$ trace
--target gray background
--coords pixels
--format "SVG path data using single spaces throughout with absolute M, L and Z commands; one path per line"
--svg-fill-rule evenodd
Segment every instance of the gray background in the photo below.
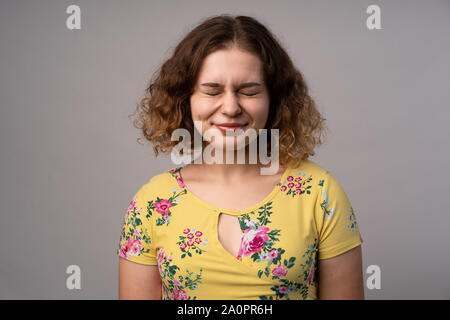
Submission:
M 0 144 L 1 150 L 0 299 L 116 299 L 118 289 L 116 252 L 124 214 L 135 192 L 152 176 L 173 166 L 169 157 L 154 158 L 151 146 L 140 146 L 136 141 L 140 134 L 126 117 L 133 112 L 151 74 L 171 53 L 178 41 L 203 18 L 222 13 L 250 15 L 264 23 L 280 40 L 309 84 L 311 93 L 328 122 L 331 134 L 312 160 L 333 173 L 343 186 L 354 208 L 363 239 L 363 257 L 364 271 L 370 264 L 381 267 L 381 290 L 365 290 L 366 299 L 450 299 L 450 229 L 448 183 L 450 176 L 449 128 L 450 72 L 450 1 L 167 1 L 0 1 Z M 365 9 L 373 3 L 381 7 L 381 30 L 367 30 Z M 67 290 L 65 269 L 73 263 L 81 267 L 81 290 Z M 66 9 L 71 3 L 81 6 L 81 30 L 67 30 Z

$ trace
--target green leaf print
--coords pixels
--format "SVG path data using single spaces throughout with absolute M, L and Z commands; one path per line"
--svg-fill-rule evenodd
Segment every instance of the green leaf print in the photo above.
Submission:
M 265 205 L 259 208 L 261 209 L 258 213 L 259 215 L 257 219 L 259 222 L 259 224 L 264 226 L 269 223 L 271 223 L 270 219 L 269 221 L 269 217 L 273 213 L 269 210 L 273 208 L 271 206 L 272 202 L 267 202 L 269 203 L 263 204 Z
M 358 228 L 358 227 L 355 214 L 353 208 L 351 207 L 349 208 L 350 214 L 347 218 L 350 222 L 351 223 L 347 224 L 347 228 L 351 230 L 353 234 Z
M 134 220 L 134 224 L 133 222 L 134 227 L 136 227 L 140 225 L 142 225 L 142 223 L 141 219 L 136 217 Z

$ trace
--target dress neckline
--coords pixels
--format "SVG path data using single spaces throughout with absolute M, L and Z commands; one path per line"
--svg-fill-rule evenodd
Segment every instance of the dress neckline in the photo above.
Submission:
M 184 167 L 180 166 L 181 167 L 174 167 L 169 170 L 168 171 L 174 180 L 175 179 L 178 186 L 186 190 L 186 195 L 190 195 L 191 198 L 195 200 L 198 204 L 210 210 L 215 212 L 220 213 L 220 212 L 236 216 L 240 216 L 247 213 L 258 210 L 258 209 L 271 200 L 280 192 L 281 186 L 285 183 L 288 176 L 291 168 L 287 166 L 283 173 L 279 182 L 275 185 L 271 191 L 264 199 L 260 201 L 256 204 L 248 208 L 240 210 L 224 208 L 213 205 L 202 199 L 190 191 L 184 183 L 180 170 Z

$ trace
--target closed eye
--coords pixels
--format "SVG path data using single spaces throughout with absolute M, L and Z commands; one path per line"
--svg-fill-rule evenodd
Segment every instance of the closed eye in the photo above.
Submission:
M 242 93 L 243 95 L 248 96 L 253 96 L 259 93 L 248 94 Z M 210 93 L 206 93 L 207 95 L 212 96 L 216 96 L 221 93 L 212 94 Z

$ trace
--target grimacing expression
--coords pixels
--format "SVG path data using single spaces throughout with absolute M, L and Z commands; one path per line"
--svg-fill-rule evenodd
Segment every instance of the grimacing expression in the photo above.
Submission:
M 203 134 L 207 129 L 215 129 L 224 139 L 224 143 L 220 146 L 216 144 L 216 148 L 231 144 L 235 144 L 236 137 L 226 136 L 226 131 L 241 128 L 244 132 L 251 128 L 259 135 L 259 130 L 264 128 L 268 117 L 270 100 L 269 94 L 264 79 L 262 62 L 257 55 L 235 48 L 212 52 L 206 57 L 202 64 L 194 91 L 190 98 L 192 120 L 201 122 L 201 129 L 196 125 L 197 130 Z M 245 144 L 248 144 L 247 138 Z

